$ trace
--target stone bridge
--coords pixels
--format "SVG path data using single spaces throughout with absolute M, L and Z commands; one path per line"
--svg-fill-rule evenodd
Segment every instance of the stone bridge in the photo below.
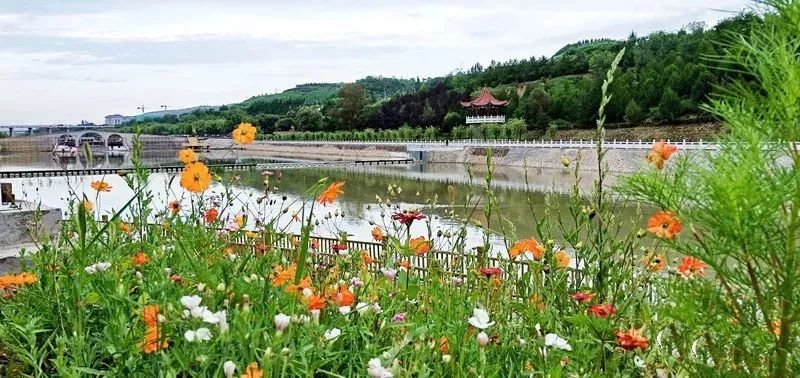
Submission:
M 133 144 L 134 134 L 97 130 L 76 130 L 57 133 L 30 136 L 0 139 L 0 153 L 49 152 L 57 145 L 64 145 L 76 147 L 87 145 L 93 149 L 109 150 L 131 148 Z M 173 136 L 141 135 L 140 139 L 144 150 L 177 150 L 187 143 L 187 137 Z

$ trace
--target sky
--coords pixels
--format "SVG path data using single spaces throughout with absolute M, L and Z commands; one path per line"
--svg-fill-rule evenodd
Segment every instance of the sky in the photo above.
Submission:
M 550 56 L 567 43 L 590 38 L 626 38 L 632 31 L 641 36 L 660 30 L 675 31 L 692 22 L 704 22 L 708 27 L 751 6 L 747 0 L 471 0 L 467 1 L 407 0 L 398 1 L 356 0 L 296 1 L 250 0 L 137 0 L 0 0 L 0 125 L 19 124 L 76 123 L 82 119 L 102 123 L 105 114 L 134 115 L 143 104 L 149 112 L 166 104 L 170 109 L 204 105 L 220 105 L 242 101 L 251 96 L 283 90 L 307 82 L 349 82 L 368 75 L 424 78 L 444 75 L 474 64 L 535 56 Z

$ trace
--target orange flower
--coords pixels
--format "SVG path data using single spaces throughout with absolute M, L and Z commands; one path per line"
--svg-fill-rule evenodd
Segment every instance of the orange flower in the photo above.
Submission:
M 571 259 L 568 253 L 563 250 L 560 250 L 554 254 L 554 257 L 556 261 L 556 266 L 559 268 L 568 268 L 570 264 Z
M 272 283 L 275 287 L 283 285 L 288 282 L 291 282 L 294 278 L 296 274 L 296 266 L 293 264 L 288 267 L 285 270 L 283 266 L 277 265 L 273 268 L 274 270 L 272 279 Z
M 365 265 L 373 264 L 374 260 L 369 254 L 367 251 L 361 251 L 360 255 Z
M 677 234 L 681 232 L 682 228 L 681 222 L 677 218 L 671 211 L 659 211 L 648 219 L 648 231 L 661 239 L 672 240 Z
M 411 249 L 415 254 L 419 256 L 423 255 L 431 250 L 431 242 L 426 240 L 424 236 L 420 236 L 420 237 L 409 240 L 409 245 Z
M 681 259 L 681 263 L 679 265 L 677 269 L 678 274 L 684 278 L 691 278 L 697 276 L 704 276 L 706 265 L 705 263 L 698 259 L 693 257 L 686 256 Z
M 137 266 L 142 266 L 148 263 L 149 263 L 150 259 L 148 255 L 143 252 L 139 252 L 133 256 L 131 260 L 134 265 Z
M 18 274 L 12 274 L 0 276 L 0 290 L 9 288 L 14 289 L 18 288 L 22 286 L 29 285 L 37 282 L 38 278 L 34 275 L 26 272 L 23 272 Z
M 258 365 L 256 362 L 252 362 L 254 363 L 251 363 L 247 366 L 243 375 L 241 375 L 241 378 L 263 378 L 264 372 L 260 369 L 259 369 Z
M 346 285 L 341 285 L 338 292 L 335 297 L 335 301 L 339 307 L 344 306 L 350 306 L 354 304 L 355 298 L 354 294 L 350 291 Z
M 168 347 L 168 342 L 166 339 L 162 340 L 160 329 L 158 326 L 148 326 L 145 333 L 144 339 L 141 345 L 142 350 L 146 354 L 152 353 L 161 349 L 164 349 Z
M 193 193 L 200 193 L 208 189 L 212 180 L 212 176 L 207 166 L 201 162 L 198 162 L 187 165 L 181 173 L 180 181 L 180 185 L 185 189 Z
M 652 272 L 661 272 L 666 266 L 666 261 L 663 255 L 659 255 L 654 252 L 650 252 L 644 256 L 643 261 L 644 265 L 646 269 Z
M 205 218 L 206 223 L 212 223 L 218 218 L 219 212 L 216 208 L 211 208 L 206 211 L 204 215 L 204 220 Z
M 653 145 L 651 150 L 646 157 L 646 160 L 652 164 L 654 164 L 658 170 L 663 169 L 665 162 L 669 159 L 671 155 L 677 151 L 677 147 L 668 144 L 662 140 Z
M 521 240 L 515 243 L 508 251 L 509 256 L 512 260 L 516 259 L 519 255 L 527 253 L 531 254 L 535 260 L 541 260 L 544 254 L 544 248 L 539 242 L 532 238 L 531 239 Z
M 371 230 L 371 234 L 374 240 L 378 242 L 383 242 L 384 238 L 384 236 L 383 232 L 381 228 L 377 226 L 376 226 Z
M 168 208 L 173 214 L 177 214 L 181 209 L 181 203 L 178 201 L 170 201 L 168 204 Z
M 782 322 L 779 320 L 774 320 L 770 322 L 770 327 L 771 331 L 776 337 L 780 338 L 782 332 L 781 330 L 781 326 Z
M 121 232 L 128 234 L 130 234 L 133 232 L 133 228 L 132 225 L 124 222 L 123 222 L 119 224 L 119 228 Z
M 234 221 L 237 225 L 240 228 L 244 227 L 246 219 L 244 214 L 239 214 L 235 216 Z
M 325 300 L 322 296 L 316 295 L 311 295 L 305 299 L 307 304 L 307 307 L 309 311 L 314 310 L 320 310 L 324 308 L 326 304 Z
M 92 212 L 94 208 L 94 207 L 93 203 L 89 200 L 88 199 L 84 199 L 81 203 L 80 206 L 82 206 L 85 212 Z
M 587 313 L 594 316 L 603 318 L 607 318 L 612 315 L 616 313 L 616 310 L 614 306 L 610 304 L 596 304 L 591 306 L 587 309 Z
M 198 161 L 199 159 L 197 155 L 192 149 L 188 148 L 179 151 L 178 155 L 179 159 L 182 163 L 187 164 L 187 165 Z
M 649 345 L 649 341 L 646 337 L 642 336 L 638 330 L 632 328 L 629 330 L 624 332 L 619 330 L 616 335 L 616 341 L 619 346 L 625 350 L 628 351 L 638 348 L 645 351 Z
M 104 181 L 100 180 L 96 181 L 93 181 L 90 185 L 92 188 L 98 192 L 110 192 L 112 188 L 109 184 Z
M 307 288 L 311 288 L 312 287 L 312 283 L 310 277 L 305 277 L 296 285 L 292 283 L 289 283 L 286 287 L 286 292 L 293 293 L 302 293 L 303 290 Z
M 148 305 L 143 308 L 142 313 L 143 319 L 146 325 L 150 327 L 154 327 L 158 324 L 159 306 L 157 305 Z
M 411 265 L 410 266 L 410 261 L 406 259 L 403 259 L 397 264 L 401 267 L 406 269 L 406 270 L 410 269 Z
M 250 123 L 243 122 L 238 125 L 236 129 L 233 130 L 232 134 L 232 138 L 236 143 L 244 145 L 252 142 L 256 139 L 257 129 Z
M 333 183 L 326 188 L 320 195 L 317 199 L 319 203 L 324 205 L 332 203 L 336 200 L 339 195 L 343 194 L 342 188 L 345 182 L 343 181 Z

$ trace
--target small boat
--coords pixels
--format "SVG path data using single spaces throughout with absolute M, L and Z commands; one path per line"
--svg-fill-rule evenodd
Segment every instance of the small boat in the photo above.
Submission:
M 76 157 L 78 153 L 78 148 L 65 145 L 56 145 L 52 151 L 53 155 L 60 157 Z

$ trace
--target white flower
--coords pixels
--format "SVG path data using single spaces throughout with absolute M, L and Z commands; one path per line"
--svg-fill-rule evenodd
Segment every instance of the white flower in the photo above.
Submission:
M 310 316 L 302 314 L 304 315 L 294 316 L 291 317 L 291 321 L 294 323 L 304 324 L 308 324 L 310 322 L 311 318 Z
M 319 320 L 320 315 L 320 311 L 319 309 L 315 309 L 310 311 L 311 316 L 315 322 L 318 322 Z
M 200 304 L 202 300 L 202 298 L 198 296 L 194 295 L 192 296 L 183 296 L 180 300 L 181 304 L 187 309 L 190 310 L 197 308 Z
M 349 306 L 343 306 L 339 307 L 339 312 L 343 315 L 348 315 L 351 311 L 351 307 Z
M 367 371 L 369 377 L 374 378 L 390 378 L 394 375 L 386 368 L 382 367 L 380 358 L 376 358 L 371 359 L 368 363 Z
M 476 339 L 479 346 L 482 347 L 486 346 L 489 342 L 489 338 L 487 334 L 482 331 L 477 335 Z
M 230 361 L 226 361 L 223 365 L 223 371 L 225 375 L 226 378 L 232 378 L 234 374 L 236 367 L 235 363 L 234 362 L 229 360 Z
M 489 313 L 485 309 L 475 308 L 473 311 L 473 316 L 468 319 L 469 324 L 479 329 L 485 329 L 495 324 L 495 322 L 490 321 Z
M 280 313 L 276 315 L 275 314 L 274 321 L 276 329 L 278 332 L 282 332 L 284 330 L 289 326 L 291 321 L 291 317 L 282 313 Z
M 541 331 L 541 327 L 539 323 L 536 323 L 534 327 L 538 335 L 540 336 L 542 335 Z
M 569 343 L 564 339 L 557 335 L 553 333 L 549 333 L 544 337 L 545 342 L 545 346 L 564 350 L 571 351 L 572 349 Z
M 309 296 L 310 298 L 313 294 L 313 290 L 309 288 L 304 288 L 302 292 L 304 297 L 308 298 Z
M 359 302 L 358 304 L 357 302 L 355 309 L 358 313 L 363 315 L 363 314 L 367 313 L 370 309 L 370 305 L 365 302 Z
M 334 329 L 327 330 L 324 334 L 324 336 L 325 340 L 330 341 L 335 339 L 341 335 L 341 330 L 337 328 L 332 328 Z
M 634 356 L 633 363 L 634 361 L 634 365 L 638 368 L 643 369 L 646 367 L 644 360 L 638 356 Z
M 220 331 L 220 333 L 224 333 L 228 331 L 229 327 L 227 320 L 227 312 L 226 310 L 222 310 L 213 314 L 213 316 L 217 319 L 217 323 Z
M 372 305 L 372 307 L 373 311 L 377 314 L 380 314 L 382 311 L 381 306 L 377 302 Z
M 197 287 L 198 291 L 202 291 L 201 292 L 205 290 L 206 285 L 203 283 L 198 283 L 196 286 L 196 289 Z
M 446 355 L 442 355 L 442 361 L 443 363 L 447 363 L 451 362 L 452 358 L 452 356 L 448 354 L 444 354 Z
M 211 331 L 207 328 L 200 328 L 194 331 L 190 330 L 186 331 L 184 335 L 188 342 L 192 342 L 196 341 L 199 342 L 203 341 L 207 341 L 211 339 Z
M 226 287 L 225 283 L 222 283 L 222 282 L 218 284 L 216 288 L 217 291 L 225 291 Z
M 86 267 L 83 269 L 89 274 L 93 274 L 97 272 L 105 271 L 110 268 L 111 264 L 107 262 L 99 262 L 94 264 L 93 264 Z

